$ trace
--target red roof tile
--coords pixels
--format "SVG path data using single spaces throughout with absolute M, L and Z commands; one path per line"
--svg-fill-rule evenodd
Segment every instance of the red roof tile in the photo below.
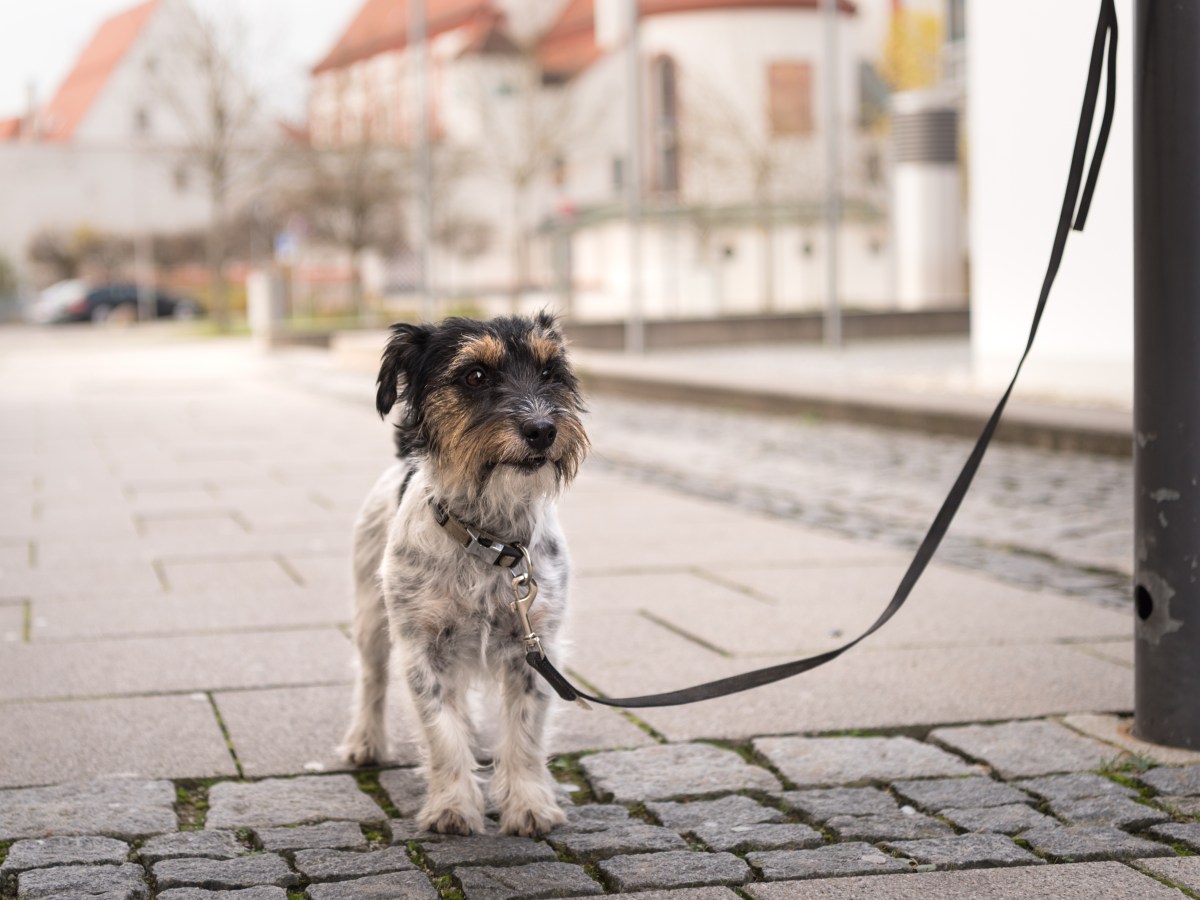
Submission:
M 409 15 L 408 0 L 366 0 L 348 27 L 330 51 L 312 69 L 314 75 L 327 70 L 340 68 L 387 51 L 401 49 L 407 45 Z M 486 15 L 489 22 L 497 14 L 491 0 L 426 0 L 426 33 L 431 37 L 471 22 L 480 15 Z
M 69 140 L 99 94 L 113 71 L 127 52 L 158 5 L 159 0 L 149 1 L 110 18 L 101 25 L 76 61 L 75 65 L 43 112 L 44 131 L 43 136 L 46 140 L 57 141 Z
M 539 46 L 539 58 L 545 71 L 560 76 L 569 77 L 583 70 L 603 54 L 594 38 L 594 14 L 595 0 L 570 0 L 543 38 Z M 823 0 L 639 0 L 641 17 L 702 10 L 782 8 L 817 9 Z M 852 0 L 838 0 L 839 11 L 854 15 L 858 9 Z

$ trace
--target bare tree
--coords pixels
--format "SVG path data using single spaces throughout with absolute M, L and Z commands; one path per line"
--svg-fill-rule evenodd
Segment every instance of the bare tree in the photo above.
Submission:
M 31 239 L 27 252 L 29 260 L 43 269 L 52 280 L 63 280 L 89 275 L 110 282 L 123 274 L 133 258 L 133 240 L 127 236 L 100 231 L 84 225 L 71 231 L 55 229 L 42 229 Z

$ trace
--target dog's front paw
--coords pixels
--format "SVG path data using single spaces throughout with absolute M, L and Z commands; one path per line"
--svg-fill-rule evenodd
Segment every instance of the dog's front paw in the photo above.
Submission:
M 388 751 L 386 739 L 379 735 L 370 735 L 352 730 L 346 737 L 337 750 L 339 757 L 348 763 L 355 766 L 372 766 L 381 764 L 388 759 Z
M 502 810 L 500 827 L 501 833 L 528 837 L 538 837 L 546 834 L 558 825 L 565 824 L 566 816 L 555 802 L 550 804 L 531 808 Z
M 477 812 L 469 814 L 453 809 L 444 809 L 440 810 L 423 810 L 418 818 L 420 827 L 428 831 L 444 834 L 453 834 L 465 836 L 483 832 L 483 824 L 481 815 Z

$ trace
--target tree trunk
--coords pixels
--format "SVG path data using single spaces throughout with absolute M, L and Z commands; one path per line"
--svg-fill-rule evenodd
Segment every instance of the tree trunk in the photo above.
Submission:
M 776 307 L 774 235 L 773 225 L 769 210 L 760 221 L 760 228 L 762 248 L 761 265 L 762 269 L 761 278 L 761 288 L 763 303 L 763 311 L 768 312 L 774 312 Z
M 215 188 L 211 194 L 210 216 L 206 242 L 206 252 L 212 317 L 218 331 L 227 332 L 230 328 L 229 292 L 224 273 L 224 267 L 226 251 L 224 230 L 225 220 L 225 198 L 223 189 Z

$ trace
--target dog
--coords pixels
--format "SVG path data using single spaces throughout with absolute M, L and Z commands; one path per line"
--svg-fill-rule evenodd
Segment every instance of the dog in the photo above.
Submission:
M 354 528 L 355 607 L 352 633 L 360 661 L 351 724 L 339 752 L 355 766 L 378 764 L 388 756 L 384 717 L 391 649 L 398 649 L 397 668 L 409 692 L 419 729 L 427 791 L 417 822 L 428 831 L 466 835 L 483 831 L 484 799 L 473 749 L 475 734 L 468 711 L 468 693 L 479 681 L 494 686 L 501 701 L 490 789 L 504 833 L 535 837 L 566 821 L 557 802 L 543 744 L 551 693 L 525 660 L 528 649 L 554 655 L 566 604 L 569 563 L 554 501 L 575 476 L 588 451 L 580 389 L 556 320 L 545 312 L 533 317 L 500 317 L 486 322 L 452 317 L 436 325 L 395 324 L 382 355 L 376 405 L 382 418 L 401 404 L 396 433 L 397 462 L 383 474 L 367 496 Z M 528 596 L 528 629 L 514 605 Z

